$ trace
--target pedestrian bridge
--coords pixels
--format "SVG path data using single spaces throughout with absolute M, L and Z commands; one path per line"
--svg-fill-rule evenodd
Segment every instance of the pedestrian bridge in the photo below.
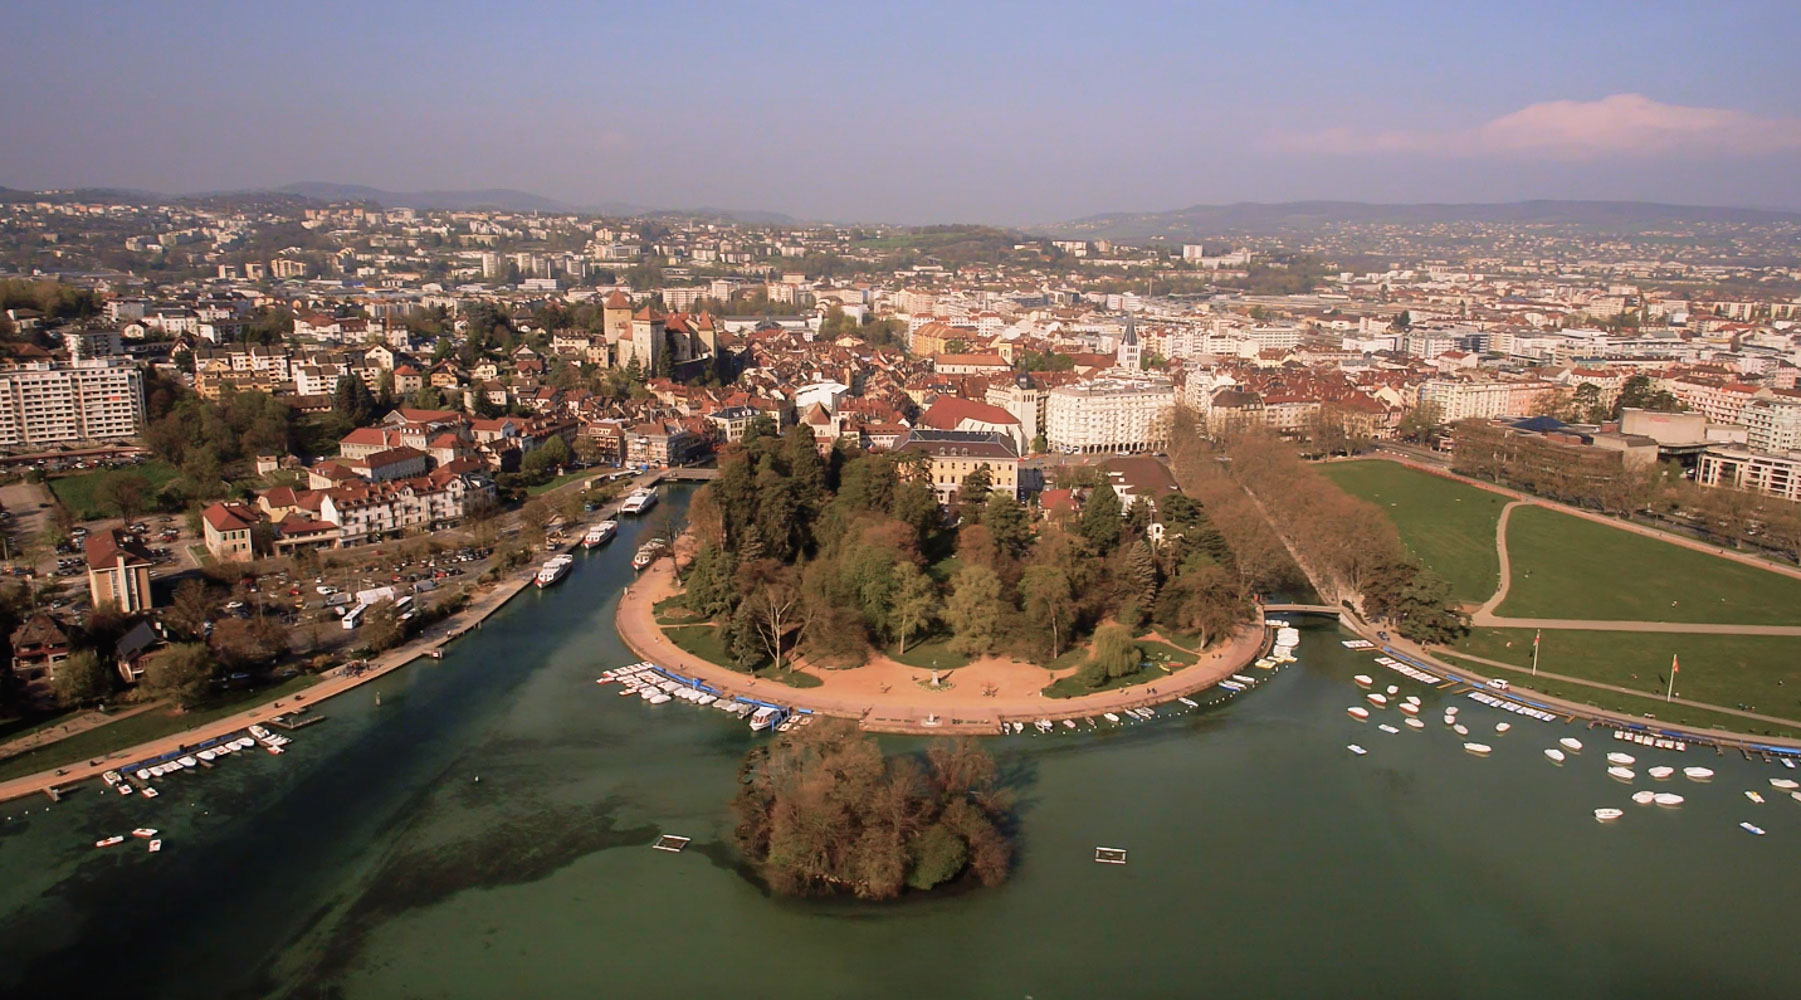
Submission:
M 1265 614 L 1272 613 L 1305 613 L 1327 615 L 1338 617 L 1344 610 L 1336 606 L 1292 603 L 1271 603 L 1262 605 Z

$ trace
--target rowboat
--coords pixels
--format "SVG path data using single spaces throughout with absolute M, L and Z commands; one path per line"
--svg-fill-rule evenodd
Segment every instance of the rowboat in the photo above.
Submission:
M 1683 768 L 1684 775 L 1693 781 L 1705 781 L 1709 780 L 1714 776 L 1714 772 L 1710 769 L 1704 767 L 1694 766 Z
M 1648 790 L 1642 790 L 1632 794 L 1632 801 L 1640 805 L 1650 804 L 1654 802 L 1656 794 Z
M 159 839 L 153 839 L 149 841 L 147 849 L 148 853 L 157 853 L 161 851 L 163 842 Z
M 1673 807 L 1681 805 L 1685 798 L 1677 793 L 1658 793 L 1653 797 L 1659 806 L 1669 807 Z
M 1479 756 L 1486 755 L 1491 752 L 1492 748 L 1484 744 L 1472 742 L 1466 742 L 1462 745 L 1466 751 Z
M 1617 819 L 1624 815 L 1622 810 L 1615 808 L 1598 808 L 1594 810 L 1594 815 L 1597 821 L 1602 822 L 1609 822 Z
M 1571 737 L 1563 737 L 1558 742 L 1566 749 L 1573 752 L 1580 752 L 1582 749 L 1582 744 L 1578 739 Z
M 1443 717 L 1443 723 L 1447 726 L 1451 726 L 1455 724 L 1455 716 L 1450 714 L 1445 714 Z
M 1669 766 L 1656 766 L 1648 769 L 1648 774 L 1653 778 L 1659 780 L 1663 780 L 1672 776 L 1674 772 L 1674 768 Z
M 1117 714 L 1111 712 L 1103 713 L 1103 718 L 1110 723 L 1117 724 L 1121 721 Z
M 1350 706 L 1346 710 L 1350 716 L 1361 721 L 1369 719 L 1369 710 L 1361 706 Z
M 1630 755 L 1622 753 L 1614 752 L 1606 755 L 1606 759 L 1610 764 L 1618 766 L 1630 766 L 1636 762 L 1634 757 Z
M 1546 757 L 1553 762 L 1559 764 L 1563 763 L 1565 759 L 1565 755 L 1562 751 L 1555 748 L 1546 748 L 1543 752 Z
M 1629 782 L 1635 780 L 1635 773 L 1629 768 L 1617 766 L 1607 768 L 1607 774 L 1617 780 Z

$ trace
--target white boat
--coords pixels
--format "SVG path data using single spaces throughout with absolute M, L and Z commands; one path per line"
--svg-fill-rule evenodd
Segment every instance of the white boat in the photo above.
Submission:
M 1454 716 L 1458 714 L 1459 708 L 1455 706 L 1450 706 L 1445 708 L 1444 712 L 1448 715 Z
M 581 543 L 584 549 L 591 549 L 606 543 L 616 535 L 618 525 L 616 521 L 610 520 L 603 520 L 594 525 L 585 533 Z
M 95 848 L 103 848 L 117 845 L 126 839 L 121 834 L 108 837 L 95 841 Z
M 1607 774 L 1617 780 L 1629 782 L 1635 780 L 1635 772 L 1628 768 L 1617 766 L 1607 768 Z
M 1791 779 L 1779 778 L 1770 778 L 1769 783 L 1772 787 L 1786 791 L 1801 788 L 1801 784 Z
M 1695 781 L 1708 781 L 1714 776 L 1714 772 L 1710 769 L 1704 767 L 1694 766 L 1683 768 L 1684 775 L 1688 778 Z
M 1186 697 L 1179 697 L 1177 700 L 1187 707 L 1192 709 L 1199 707 L 1198 702 Z
M 1404 718 L 1404 723 L 1411 728 L 1418 730 L 1424 730 L 1425 724 L 1420 720 L 1413 717 Z
M 573 558 L 566 554 L 560 554 L 546 561 L 541 567 L 535 578 L 535 585 L 541 589 L 554 585 L 567 576 L 574 562 Z
M 1060 722 L 1066 728 L 1072 730 L 1076 728 L 1076 723 L 1070 719 L 1065 719 Z
M 1380 724 L 1378 728 L 1382 731 L 1391 734 L 1399 734 L 1399 729 L 1391 725 L 1384 723 L 1385 724 Z
M 660 705 L 673 700 L 673 696 L 666 692 L 658 690 L 652 690 L 652 694 L 646 699 L 650 705 Z
M 1416 716 L 1420 710 L 1419 706 L 1412 702 L 1403 702 L 1397 706 L 1401 712 L 1405 713 L 1410 716 Z
M 1361 706 L 1351 706 L 1346 709 L 1348 715 L 1361 721 L 1369 719 L 1369 710 Z
M 634 570 L 642 570 L 646 568 L 664 553 L 668 546 L 667 541 L 659 536 L 649 540 L 639 548 L 633 557 L 631 564 Z
M 1648 790 L 1642 790 L 1632 794 L 1632 801 L 1637 804 L 1641 805 L 1652 804 L 1655 800 L 1656 794 Z
M 1364 748 L 1355 744 L 1350 744 L 1346 747 L 1354 754 L 1360 756 L 1365 755 L 1368 751 Z
M 1110 723 L 1115 724 L 1119 724 L 1120 720 L 1119 716 L 1112 712 L 1107 712 L 1103 714 L 1103 718 Z
M 769 729 L 775 724 L 780 713 L 778 709 L 762 706 L 752 713 L 748 725 L 753 732 L 759 732 Z
M 1016 721 L 1011 724 L 1012 730 L 1015 734 L 1019 734 L 1023 732 L 1024 724 L 1021 722 Z
M 1548 748 L 1543 751 L 1545 756 L 1553 762 L 1560 764 L 1564 762 L 1565 756 L 1563 752 L 1555 748 Z
M 1373 692 L 1366 696 L 1367 700 L 1380 707 L 1387 705 L 1387 698 L 1382 694 Z
M 1660 806 L 1669 807 L 1673 807 L 1681 805 L 1684 801 L 1684 797 L 1678 794 L 1665 792 L 1666 793 L 1657 793 L 1654 797 L 1655 802 Z
M 1228 680 L 1218 682 L 1217 686 L 1223 689 L 1236 693 L 1241 692 L 1245 689 L 1244 685 Z
M 1398 694 L 1398 687 L 1394 685 L 1389 685 L 1385 688 L 1385 692 L 1388 696 L 1392 697 Z
M 191 756 L 182 756 L 177 761 L 185 768 L 194 768 L 198 766 L 197 760 Z
M 1498 734 L 1507 732 L 1512 726 L 1508 723 L 1504 722 L 1496 723 L 1495 730 Z
M 1563 737 L 1558 742 L 1566 749 L 1572 752 L 1580 752 L 1582 749 L 1582 743 L 1577 739 L 1573 737 Z
M 622 514 L 643 514 L 656 505 L 658 499 L 654 489 L 640 488 L 633 491 L 622 504 L 620 510 Z
M 209 763 L 216 759 L 216 754 L 210 750 L 200 750 L 195 755 L 198 760 Z
M 1606 755 L 1607 762 L 1613 765 L 1620 766 L 1631 766 L 1637 761 L 1633 756 L 1622 753 L 1614 752 Z
M 138 768 L 134 775 L 141 781 L 148 780 L 151 775 L 147 768 Z
M 1765 800 L 1761 794 L 1755 791 L 1746 791 L 1745 794 L 1750 801 L 1756 804 L 1763 804 Z
M 147 828 L 139 827 L 130 832 L 132 836 L 142 839 L 151 839 L 156 837 L 159 831 L 153 828 Z
M 1462 745 L 1466 751 L 1479 756 L 1486 755 L 1491 752 L 1492 748 L 1484 744 L 1472 742 L 1466 742 Z
M 1409 695 L 1403 700 L 1407 703 L 1417 706 L 1421 705 L 1421 699 L 1415 695 Z
M 1371 687 L 1373 684 L 1373 678 L 1368 675 L 1358 674 L 1353 677 L 1354 682 L 1360 686 L 1365 687 Z
M 1469 730 L 1461 724 L 1454 724 L 1452 728 L 1455 733 L 1459 736 L 1466 736 L 1469 734 Z
M 1443 717 L 1443 723 L 1447 726 L 1452 726 L 1456 724 L 1456 716 L 1449 714 L 1445 714 Z
M 1033 723 L 1034 727 L 1041 733 L 1048 733 L 1052 731 L 1054 725 L 1047 719 L 1040 719 Z
M 1622 810 L 1615 808 L 1598 808 L 1593 811 L 1595 819 L 1600 822 L 1609 822 L 1617 819 L 1624 815 Z
M 147 848 L 148 853 L 157 853 L 161 851 L 163 842 L 159 839 L 153 839 L 149 841 Z
M 1801 791 L 1792 791 L 1789 793 L 1793 799 L 1798 802 L 1801 802 Z
M 1255 678 L 1242 674 L 1236 673 L 1231 675 L 1231 679 L 1248 686 L 1254 685 L 1257 682 Z
M 1747 821 L 1741 821 L 1738 825 L 1743 829 L 1749 833 L 1759 836 L 1765 835 L 1765 831 L 1761 828 Z
M 153 798 L 158 797 L 159 793 L 153 786 L 145 785 L 142 790 L 142 793 L 145 798 Z
M 1673 767 L 1660 765 L 1649 768 L 1647 773 L 1654 779 L 1659 780 L 1664 780 L 1669 778 L 1673 775 L 1675 770 Z

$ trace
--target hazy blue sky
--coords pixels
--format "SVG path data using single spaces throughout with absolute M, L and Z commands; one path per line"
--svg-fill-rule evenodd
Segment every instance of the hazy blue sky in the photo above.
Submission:
M 515 5 L 501 0 L 401 3 L 5 2 L 0 65 L 0 186 L 114 185 L 185 193 L 320 180 L 402 189 L 510 186 L 581 204 L 613 199 L 656 206 L 772 209 L 810 218 L 1020 223 L 1211 202 L 1321 198 L 1404 201 L 1573 197 L 1801 207 L 1801 2 L 1624 3 L 1157 3 L 699 4 L 664 2 Z

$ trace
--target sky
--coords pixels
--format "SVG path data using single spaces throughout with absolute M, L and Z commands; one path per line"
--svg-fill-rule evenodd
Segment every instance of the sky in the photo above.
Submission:
M 1027 224 L 1115 211 L 1159 211 L 1203 203 L 1329 199 L 1395 202 L 1600 198 L 1801 209 L 1801 2 L 1518 2 L 1000 3 L 510 3 L 487 0 L 178 3 L 0 0 L 0 185 L 22 188 L 112 186 L 185 194 L 323 180 L 401 190 L 512 187 L 582 206 L 614 201 L 657 207 L 781 211 L 807 220 Z

